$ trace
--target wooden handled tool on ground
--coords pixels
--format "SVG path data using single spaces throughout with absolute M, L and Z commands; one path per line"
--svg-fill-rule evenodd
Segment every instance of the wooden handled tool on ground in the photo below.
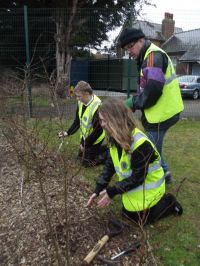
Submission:
M 110 237 L 112 237 L 121 233 L 123 229 L 123 226 L 120 221 L 112 219 L 108 221 L 107 228 L 108 233 L 101 238 L 94 247 L 84 259 L 84 263 L 89 265 L 94 258 L 107 242 L 108 241 Z
M 90 264 L 90 263 L 102 248 L 107 242 L 109 240 L 109 236 L 108 235 L 104 235 L 97 243 L 94 247 L 84 259 L 84 262 L 88 264 Z

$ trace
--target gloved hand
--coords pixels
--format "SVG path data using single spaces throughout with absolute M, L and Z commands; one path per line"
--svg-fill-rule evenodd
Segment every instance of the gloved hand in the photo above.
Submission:
M 134 106 L 134 99 L 132 95 L 131 97 L 130 97 L 124 101 L 125 105 L 130 108 L 132 109 Z
M 68 135 L 67 131 L 61 131 L 61 133 L 60 131 L 58 135 L 60 139 L 61 138 L 68 136 Z

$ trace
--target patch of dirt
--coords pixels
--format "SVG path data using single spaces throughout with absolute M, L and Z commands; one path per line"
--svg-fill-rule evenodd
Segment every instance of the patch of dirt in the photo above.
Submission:
M 84 258 L 106 232 L 106 223 L 113 214 L 107 211 L 101 212 L 94 208 L 89 209 L 85 207 L 92 190 L 88 182 L 81 174 L 72 176 L 76 169 L 72 166 L 68 175 L 69 179 L 69 183 L 67 187 L 67 209 L 65 208 L 64 199 L 64 188 L 65 178 L 60 175 L 60 162 L 61 158 L 55 154 L 49 154 L 45 166 L 47 175 L 40 179 L 32 172 L 30 176 L 30 180 L 27 180 L 24 169 L 19 165 L 18 160 L 13 149 L 0 131 L 0 185 L 0 265 L 5 266 L 10 265 L 67 265 L 78 266 L 82 264 Z M 147 257 L 145 265 L 153 265 L 151 257 L 148 249 L 141 238 L 141 231 L 131 223 L 123 220 L 124 225 L 124 229 L 121 234 L 110 239 L 107 244 L 103 247 L 99 254 L 109 258 L 131 245 L 136 239 L 140 239 L 142 244 L 141 248 L 127 256 L 124 256 L 117 265 L 139 265 L 141 258 Z M 90 265 L 109 265 L 99 261 L 96 257 Z M 56 253 L 56 247 L 61 259 L 59 264 Z M 45 207 L 44 200 L 47 202 L 48 210 L 48 215 Z M 65 260 L 66 256 L 69 258 L 67 262 Z M 51 223 L 48 222 L 48 216 Z

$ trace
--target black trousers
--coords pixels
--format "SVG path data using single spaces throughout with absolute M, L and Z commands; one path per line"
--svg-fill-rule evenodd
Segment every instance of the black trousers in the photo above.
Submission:
M 137 212 L 133 212 L 127 211 L 123 206 L 122 211 L 122 216 L 127 218 L 141 225 L 146 225 L 155 222 L 160 219 L 176 213 L 175 207 L 177 203 L 175 196 L 171 195 L 173 194 L 167 193 L 169 194 L 165 194 L 156 205 L 144 211 Z
M 82 164 L 86 167 L 91 167 L 104 163 L 107 157 L 108 149 L 106 145 L 97 144 L 90 147 L 85 147 L 85 148 L 84 152 L 79 151 L 79 152 L 78 156 L 81 161 Z

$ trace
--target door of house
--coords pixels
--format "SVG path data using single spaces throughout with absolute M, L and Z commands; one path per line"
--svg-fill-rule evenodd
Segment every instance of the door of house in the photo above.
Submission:
M 200 64 L 196 63 L 198 64 L 193 64 L 192 69 L 192 75 L 200 75 Z

